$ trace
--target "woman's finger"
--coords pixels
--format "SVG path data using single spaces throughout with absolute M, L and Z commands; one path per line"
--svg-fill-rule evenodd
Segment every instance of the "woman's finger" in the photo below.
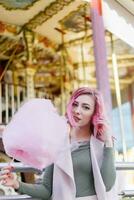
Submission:
M 10 172 L 15 168 L 13 166 L 9 166 L 9 165 L 1 169 L 1 171 L 5 170 L 9 170 Z
M 11 177 L 8 176 L 10 175 L 5 174 L 7 175 L 4 175 L 0 176 L 0 180 L 6 179 Z
M 1 182 L 2 185 L 5 185 L 7 183 L 6 179 L 3 179 Z
M 6 169 L 7 170 L 1 170 L 0 172 L 0 176 L 6 174 L 10 173 L 10 170 Z

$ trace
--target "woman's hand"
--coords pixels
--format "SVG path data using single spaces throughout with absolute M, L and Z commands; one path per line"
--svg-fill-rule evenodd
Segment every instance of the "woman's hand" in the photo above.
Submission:
M 96 132 L 96 137 L 97 137 L 104 142 L 105 146 L 108 147 L 113 147 L 113 143 L 112 130 L 109 123 L 105 122 L 105 124 L 102 120 L 102 123 L 100 120 L 99 122 L 96 126 L 95 128 L 97 129 L 95 129 L 97 133 Z
M 105 146 L 108 147 L 113 147 L 113 141 L 112 136 L 109 136 L 108 138 L 107 136 L 104 142 Z
M 112 130 L 110 126 L 111 125 L 107 125 L 104 133 L 104 143 L 106 147 L 113 147 L 113 143 Z
M 1 169 L 0 174 L 0 181 L 2 185 L 11 187 L 15 189 L 18 189 L 19 187 L 19 183 L 14 173 L 12 173 L 12 167 L 10 166 L 6 167 L 5 167 Z

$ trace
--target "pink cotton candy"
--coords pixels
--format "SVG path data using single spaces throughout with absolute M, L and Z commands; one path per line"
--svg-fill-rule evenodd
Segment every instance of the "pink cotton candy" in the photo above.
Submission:
M 60 152 L 64 151 L 66 147 L 65 143 L 67 135 L 67 125 L 66 120 L 57 113 L 55 108 L 50 100 L 42 99 L 32 99 L 23 105 L 14 116 L 10 122 L 6 127 L 3 133 L 3 142 L 5 150 L 7 155 L 16 159 L 35 168 L 42 169 L 56 161 Z

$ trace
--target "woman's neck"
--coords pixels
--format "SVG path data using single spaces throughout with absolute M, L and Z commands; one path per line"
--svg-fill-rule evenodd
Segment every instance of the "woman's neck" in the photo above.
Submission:
M 86 126 L 84 127 L 73 127 L 71 131 L 71 136 L 70 134 L 71 138 L 72 139 L 81 140 L 85 140 L 90 139 L 91 133 L 89 127 L 88 125 L 88 127 Z

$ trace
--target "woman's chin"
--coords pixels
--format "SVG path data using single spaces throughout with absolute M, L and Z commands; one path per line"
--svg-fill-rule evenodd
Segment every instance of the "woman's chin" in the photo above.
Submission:
M 77 122 L 76 124 L 75 122 L 75 127 L 77 128 L 81 128 L 83 125 L 81 123 Z

